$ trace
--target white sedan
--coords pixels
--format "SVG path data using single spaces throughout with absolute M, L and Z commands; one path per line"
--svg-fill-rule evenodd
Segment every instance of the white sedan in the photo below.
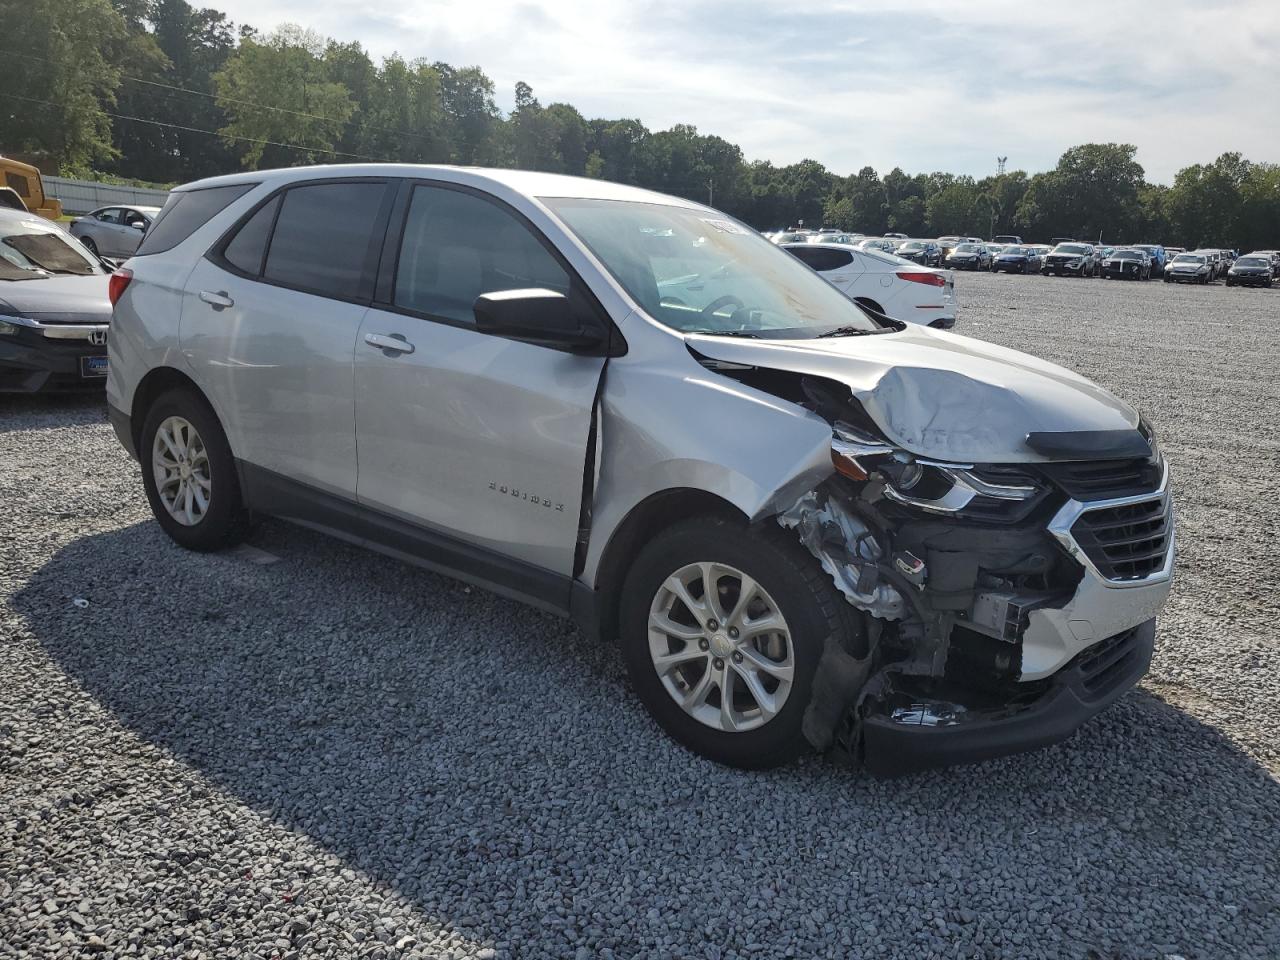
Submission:
M 926 267 L 882 251 L 829 243 L 783 243 L 783 247 L 800 259 L 856 302 L 896 319 L 948 330 L 955 325 L 957 308 L 952 271 Z

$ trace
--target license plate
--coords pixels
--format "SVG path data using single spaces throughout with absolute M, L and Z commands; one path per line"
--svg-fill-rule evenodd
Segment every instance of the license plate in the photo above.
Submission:
M 80 358 L 80 368 L 81 376 L 86 378 L 105 377 L 108 371 L 108 356 L 90 356 Z

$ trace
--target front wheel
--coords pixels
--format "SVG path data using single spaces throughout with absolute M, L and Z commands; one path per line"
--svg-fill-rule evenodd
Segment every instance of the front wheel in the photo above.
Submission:
M 158 397 L 146 414 L 138 447 L 146 494 L 155 517 L 167 534 L 181 546 L 198 551 L 214 551 L 241 541 L 248 525 L 232 453 L 216 415 L 203 398 L 188 390 L 172 390 Z
M 801 727 L 812 696 L 814 677 L 828 636 L 852 638 L 854 618 L 827 575 L 796 539 L 778 527 L 757 530 L 722 518 L 700 518 L 681 523 L 656 536 L 640 553 L 626 578 L 620 611 L 622 652 L 635 692 L 656 721 L 675 740 L 704 757 L 733 767 L 763 769 L 786 763 L 809 749 Z

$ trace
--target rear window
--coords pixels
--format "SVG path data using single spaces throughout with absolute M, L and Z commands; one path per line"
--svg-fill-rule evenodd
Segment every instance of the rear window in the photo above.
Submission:
M 255 187 L 257 183 L 244 183 L 217 187 L 177 192 L 170 195 L 150 229 L 146 233 L 135 255 L 141 256 L 168 251 L 182 242 L 232 202 Z
M 788 251 L 815 270 L 820 271 L 832 271 L 848 266 L 853 260 L 853 254 L 846 251 L 832 250 L 819 247 L 787 247 Z
M 268 249 L 263 279 L 320 295 L 346 299 L 367 299 L 372 293 L 372 270 L 383 237 L 373 235 L 389 185 L 385 182 L 346 182 L 308 185 L 291 188 L 285 194 Z

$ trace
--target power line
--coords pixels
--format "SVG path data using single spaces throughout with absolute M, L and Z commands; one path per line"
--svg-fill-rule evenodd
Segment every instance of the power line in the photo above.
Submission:
M 115 113 L 110 111 L 102 110 L 104 114 L 115 119 L 131 121 L 159 127 L 204 134 L 234 140 L 303 151 L 377 162 L 397 162 L 389 159 L 338 151 L 327 148 L 286 143 L 225 133 Z M 60 106 L 55 102 L 0 91 L 0 96 L 48 106 Z

